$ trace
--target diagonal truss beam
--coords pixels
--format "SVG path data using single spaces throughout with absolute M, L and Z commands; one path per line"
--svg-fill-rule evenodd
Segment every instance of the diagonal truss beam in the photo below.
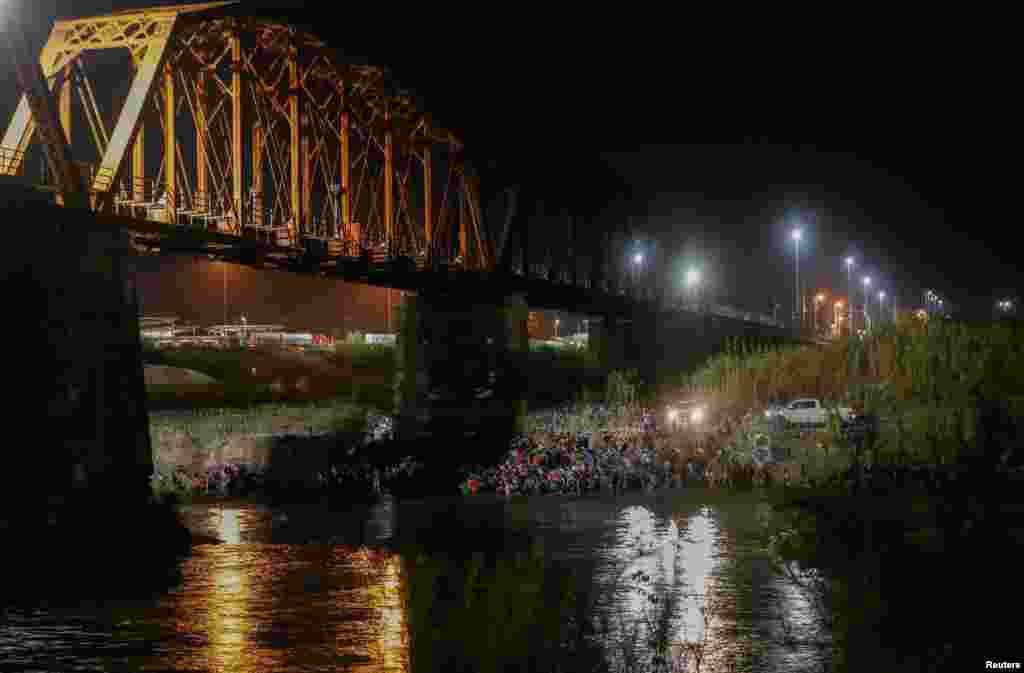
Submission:
M 141 58 L 129 93 L 94 180 L 92 190 L 98 193 L 96 210 L 102 210 L 109 206 L 114 186 L 120 178 L 123 168 L 125 155 L 135 138 L 145 105 L 153 96 L 157 81 L 162 74 L 165 65 L 170 37 L 174 21 L 173 17 L 163 37 L 152 41 L 147 48 L 145 55 Z
M 25 151 L 35 132 L 36 126 L 27 95 L 22 93 L 14 114 L 2 140 L 2 147 L 16 149 L 15 153 L 4 153 L 0 158 L 0 174 L 9 175 L 17 175 L 21 170 Z M 57 83 L 56 75 L 75 58 L 78 54 L 69 54 L 59 51 L 65 35 L 56 28 L 51 33 L 40 55 L 39 64 L 50 91 L 54 89 Z
M 69 121 L 67 129 L 62 128 L 58 107 L 39 64 L 26 57 L 21 34 L 9 35 L 9 47 L 14 54 L 15 68 L 18 84 L 23 91 L 32 117 L 38 127 L 43 138 L 44 152 L 50 171 L 55 177 L 63 205 L 80 208 L 88 207 L 78 170 L 72 161 L 67 132 L 71 129 Z

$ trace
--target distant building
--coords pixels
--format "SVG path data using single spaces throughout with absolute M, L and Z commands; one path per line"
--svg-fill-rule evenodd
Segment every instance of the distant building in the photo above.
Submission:
M 527 326 L 529 339 L 544 340 L 552 338 L 555 333 L 554 324 L 552 320 L 542 312 L 536 311 L 530 311 L 528 314 L 528 322 Z
M 147 339 L 154 339 L 169 338 L 175 336 L 176 324 L 179 320 L 175 317 L 151 316 L 140 316 L 139 320 L 141 337 Z
M 397 342 L 397 334 L 365 334 L 365 344 L 390 345 L 395 345 Z

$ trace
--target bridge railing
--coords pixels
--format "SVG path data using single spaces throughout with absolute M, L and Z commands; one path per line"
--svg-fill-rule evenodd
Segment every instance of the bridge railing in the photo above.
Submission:
M 24 176 L 25 153 L 15 148 L 4 146 L 0 146 L 0 175 L 5 175 Z

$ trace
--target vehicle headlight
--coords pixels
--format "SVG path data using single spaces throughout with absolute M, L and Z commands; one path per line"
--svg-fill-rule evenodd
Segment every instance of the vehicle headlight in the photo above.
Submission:
M 773 415 L 772 414 L 771 410 L 765 410 L 764 415 L 769 418 Z
M 667 417 L 669 422 L 674 422 L 678 420 L 679 414 L 678 410 L 672 409 L 668 411 Z
M 690 419 L 692 423 L 698 423 L 702 421 L 704 416 L 704 408 L 698 407 L 691 412 Z

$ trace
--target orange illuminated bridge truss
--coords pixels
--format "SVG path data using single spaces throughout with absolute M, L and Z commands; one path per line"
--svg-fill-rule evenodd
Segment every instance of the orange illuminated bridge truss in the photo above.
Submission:
M 421 265 L 453 255 L 469 268 L 493 268 L 494 248 L 482 225 L 478 182 L 471 166 L 462 158 L 463 144 L 453 133 L 438 127 L 412 94 L 397 87 L 384 68 L 352 62 L 312 33 L 274 19 L 247 16 L 241 2 L 216 2 L 120 12 L 103 16 L 57 21 L 40 55 L 41 71 L 50 88 L 66 138 L 71 142 L 73 126 L 83 122 L 90 133 L 73 146 L 92 145 L 95 162 L 75 156 L 94 210 L 241 235 L 255 235 L 292 247 L 310 238 L 323 240 L 332 255 L 412 256 Z M 94 67 L 92 52 L 126 49 L 131 54 L 132 83 L 111 128 L 105 124 L 86 66 Z M 0 175 L 25 174 L 25 158 L 37 126 L 24 94 L 5 133 L 0 150 Z M 118 76 L 101 63 L 103 81 Z M 145 146 L 155 136 L 160 153 Z

